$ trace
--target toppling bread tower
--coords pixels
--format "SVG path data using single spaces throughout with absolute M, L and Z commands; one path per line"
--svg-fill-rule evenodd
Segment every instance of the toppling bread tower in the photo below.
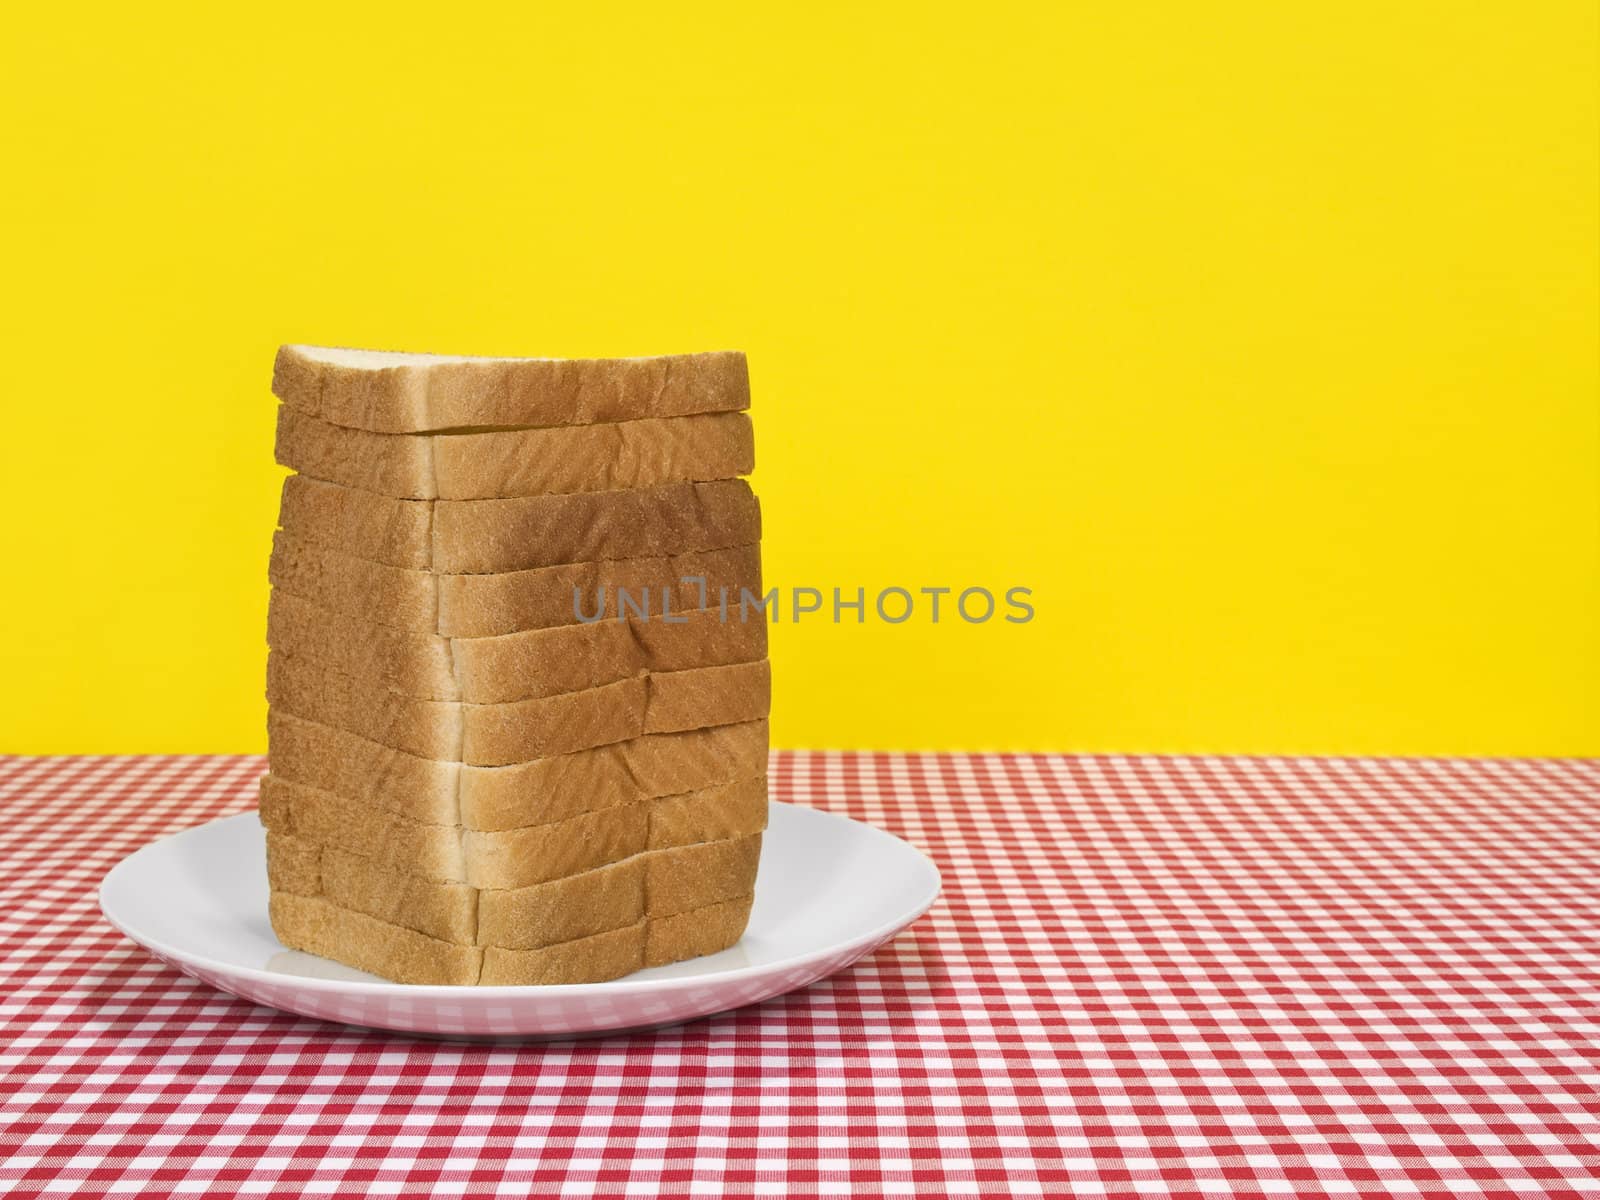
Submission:
M 754 465 L 746 364 L 737 352 L 619 360 L 475 359 L 284 346 L 276 358 L 277 460 L 288 468 L 271 563 L 268 678 L 270 771 L 261 784 L 274 929 L 282 943 L 405 983 L 506 985 L 592 982 L 723 949 L 739 939 L 748 920 L 766 811 L 768 675 L 764 610 L 743 621 L 742 590 L 760 596 L 759 506 L 743 476 Z

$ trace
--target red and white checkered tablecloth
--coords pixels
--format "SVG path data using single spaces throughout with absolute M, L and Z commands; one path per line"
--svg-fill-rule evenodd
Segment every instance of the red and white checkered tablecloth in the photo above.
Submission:
M 840 811 L 897 832 L 934 855 L 945 875 L 945 896 L 911 931 L 841 975 L 796 994 L 663 1033 L 554 1044 L 453 1044 L 325 1025 L 234 1000 L 162 965 L 104 925 L 93 898 L 98 881 L 119 858 L 153 837 L 252 806 L 257 758 L 12 759 L 0 761 L 0 993 L 0 1189 L 15 1195 L 111 1192 L 565 1194 L 1327 1194 L 1600 1195 L 1600 762 L 1263 759 L 783 753 L 773 763 L 777 797 Z

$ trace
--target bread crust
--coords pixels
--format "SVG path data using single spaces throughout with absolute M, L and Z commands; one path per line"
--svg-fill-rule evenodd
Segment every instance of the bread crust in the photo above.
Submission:
M 532 950 L 468 946 L 445 941 L 335 905 L 321 898 L 274 892 L 268 912 L 275 934 L 285 946 L 338 961 L 397 982 L 447 985 L 530 986 L 606 981 L 643 969 L 716 952 L 736 943 L 747 925 L 753 897 L 740 897 L 669 917 L 644 920 L 633 925 Z
M 641 675 L 582 691 L 499 704 L 480 704 L 412 698 L 389 690 L 379 684 L 272 651 L 268 657 L 267 700 L 279 711 L 341 729 L 416 756 L 482 766 L 502 766 L 564 754 L 655 733 L 665 733 L 765 719 L 770 707 L 770 673 L 767 660 Z
M 669 556 L 745 545 L 760 540 L 760 506 L 744 480 L 674 484 L 631 490 L 477 500 L 405 500 L 291 474 L 283 481 L 279 527 L 301 538 L 394 567 L 446 574 L 493 573 L 603 560 Z
M 552 428 L 441 434 L 383 434 L 331 424 L 290 405 L 281 405 L 277 417 L 276 462 L 311 478 L 397 498 L 463 500 L 633 489 L 673 483 L 723 480 L 749 474 L 755 465 L 752 422 L 746 413 L 720 413 Z
M 397 869 L 388 862 L 284 832 L 268 832 L 269 881 L 276 891 L 322 898 L 338 906 L 454 944 L 531 949 L 596 934 L 651 918 L 666 917 L 751 893 L 759 860 L 761 833 L 645 851 L 530 885 L 500 889 L 426 880 Z
M 715 608 L 644 619 L 610 617 L 594 622 L 481 638 L 446 638 L 364 623 L 277 588 L 269 603 L 268 644 L 273 650 L 419 698 L 487 704 L 546 697 L 589 689 L 643 674 L 755 661 L 768 653 L 765 619 L 741 620 L 736 610 L 726 622 Z
M 269 577 L 274 587 L 367 623 L 453 637 L 485 637 L 578 624 L 577 607 L 592 617 L 605 597 L 607 615 L 616 616 L 619 590 L 636 600 L 648 594 L 653 615 L 665 611 L 680 614 L 703 607 L 722 608 L 725 593 L 729 620 L 739 620 L 741 588 L 761 595 L 761 564 L 759 543 L 677 555 L 586 562 L 497 573 L 443 574 L 391 566 L 347 553 L 330 543 L 310 540 L 281 529 L 275 532 Z
M 272 390 L 283 402 L 334 424 L 386 433 L 411 433 L 488 426 L 566 426 L 744 410 L 750 406 L 748 368 L 743 352 L 721 351 L 643 358 L 601 359 L 511 359 L 405 355 L 388 364 L 348 365 L 330 360 L 323 347 L 283 345 L 276 354 Z
M 423 823 L 451 825 L 488 832 L 550 823 L 629 799 L 646 800 L 689 793 L 767 774 L 769 729 L 763 720 L 640 737 L 567 754 L 496 767 L 481 767 L 420 757 L 327 725 L 274 710 L 267 717 L 271 773 L 289 781 L 347 797 Z
M 491 832 L 466 830 L 457 825 L 420 822 L 380 807 L 269 774 L 261 780 L 258 809 L 263 826 L 271 833 L 334 849 L 379 863 L 395 873 L 442 884 L 464 884 L 483 889 L 520 889 L 594 869 L 640 853 L 760 833 L 767 825 L 767 787 L 764 775 L 667 797 L 641 798 L 627 794 L 611 797 L 585 812 L 551 822 Z

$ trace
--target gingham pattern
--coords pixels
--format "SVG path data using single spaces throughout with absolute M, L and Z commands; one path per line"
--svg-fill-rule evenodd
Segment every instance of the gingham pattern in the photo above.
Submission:
M 806 991 L 666 1033 L 526 1047 L 440 1043 L 319 1024 L 232 1000 L 159 964 L 101 923 L 92 892 L 112 863 L 152 837 L 250 806 L 259 759 L 11 759 L 0 764 L 4 1022 L 0 1096 L 0 1186 L 16 1195 L 139 1191 L 493 1194 L 1178 1194 L 1600 1195 L 1600 762 L 846 755 L 778 754 L 776 795 L 876 822 L 931 852 L 945 873 L 945 896 L 928 916 L 877 955 Z

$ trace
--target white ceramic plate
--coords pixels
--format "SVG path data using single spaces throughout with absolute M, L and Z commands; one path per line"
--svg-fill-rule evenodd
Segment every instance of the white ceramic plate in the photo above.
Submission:
M 290 1012 L 345 1023 L 435 1035 L 557 1037 L 651 1027 L 686 1021 L 777 996 L 829 976 L 885 942 L 927 910 L 940 892 L 939 872 L 924 855 L 897 837 L 835 814 L 773 802 L 763 847 L 754 906 L 743 940 L 727 951 L 597 984 L 516 987 L 398 985 L 315 956 L 284 949 L 269 927 L 263 831 L 254 812 L 223 819 L 159 840 L 127 857 L 108 874 L 100 889 L 101 910 L 116 928 L 177 969 L 233 994 Z

